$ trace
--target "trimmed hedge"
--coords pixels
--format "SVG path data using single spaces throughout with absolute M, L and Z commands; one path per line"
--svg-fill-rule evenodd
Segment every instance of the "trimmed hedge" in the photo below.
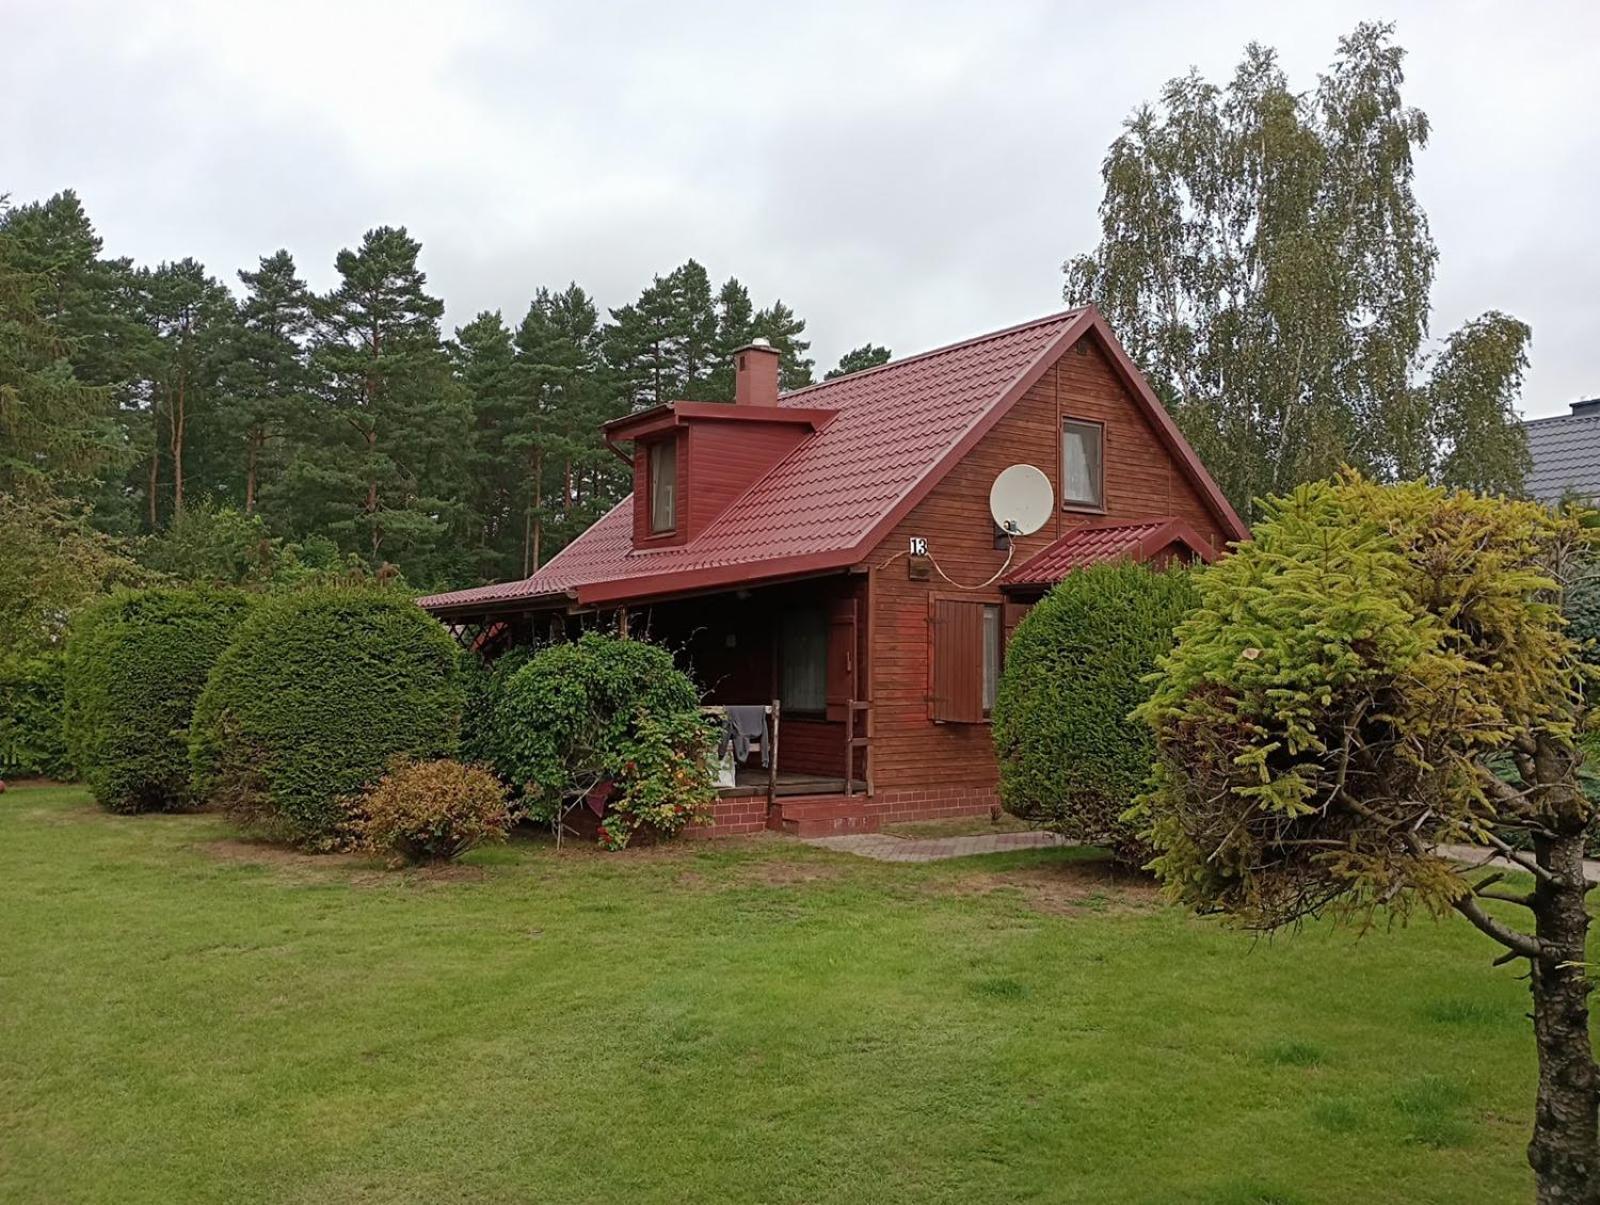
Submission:
M 1129 713 L 1149 697 L 1150 687 L 1142 679 L 1154 670 L 1156 657 L 1172 649 L 1175 626 L 1198 602 L 1190 574 L 1180 568 L 1158 573 L 1137 564 L 1093 566 L 1071 574 L 1030 610 L 1011 638 L 993 712 L 993 734 L 999 764 L 1002 802 L 1007 811 L 1080 842 L 1108 846 L 1120 860 L 1142 864 L 1150 854 L 1133 827 L 1120 818 L 1142 789 L 1152 766 L 1153 740 L 1146 726 L 1129 718 Z
M 647 825 L 666 835 L 677 831 L 703 808 L 713 792 L 709 758 L 711 735 L 699 712 L 699 695 L 692 680 L 676 666 L 669 650 L 644 641 L 619 639 L 590 632 L 574 642 L 541 647 L 500 685 L 493 710 L 495 769 L 523 792 L 527 812 L 536 819 L 552 819 L 562 803 L 604 781 L 614 785 L 600 841 L 613 849 L 625 846 L 636 829 Z
M 204 589 L 157 588 L 119 592 L 91 605 L 74 618 L 65 653 L 63 723 L 70 759 L 102 807 L 121 813 L 182 809 L 196 803 L 190 785 L 187 743 L 192 711 L 211 669 L 251 607 L 252 600 L 241 592 Z
M 427 760 L 456 754 L 464 696 L 457 646 L 445 630 L 404 595 L 377 588 L 328 587 L 273 598 L 259 606 L 218 661 L 196 707 L 189 751 L 197 793 L 245 825 L 309 849 L 333 849 L 351 842 L 343 800 L 374 784 L 397 755 Z
M 61 652 L 50 652 L 28 658 L 0 659 L 0 778 L 32 776 L 66 778 L 72 775 L 62 723 L 64 684 L 64 664 Z

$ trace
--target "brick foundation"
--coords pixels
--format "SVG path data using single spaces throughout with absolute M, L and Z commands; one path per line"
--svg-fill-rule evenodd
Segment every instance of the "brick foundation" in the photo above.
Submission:
M 870 821 L 869 829 L 875 830 L 880 824 L 949 819 L 970 816 L 985 816 L 1000 805 L 998 793 L 993 787 L 933 787 L 880 791 L 872 796 L 856 795 L 847 799 L 844 795 L 826 797 L 829 802 L 844 805 Z M 702 838 L 744 835 L 759 832 L 770 826 L 766 796 L 720 797 L 712 807 L 712 824 L 693 825 L 683 831 L 685 836 Z M 803 802 L 798 797 L 779 798 L 780 811 L 785 802 L 794 805 Z M 806 802 L 819 802 L 821 797 L 803 797 Z

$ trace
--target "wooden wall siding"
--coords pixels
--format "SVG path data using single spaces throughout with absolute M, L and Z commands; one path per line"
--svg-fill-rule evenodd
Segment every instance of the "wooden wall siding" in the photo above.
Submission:
M 929 718 L 930 670 L 930 596 L 1003 603 L 999 590 L 961 591 L 935 575 L 930 582 L 909 581 L 904 550 L 911 535 L 925 537 L 938 564 L 959 583 L 974 584 L 992 577 L 1005 561 L 1005 552 L 995 549 L 987 494 L 996 474 L 1013 463 L 1033 463 L 1050 477 L 1059 503 L 1055 514 L 1040 532 L 1016 541 L 1013 565 L 1038 552 L 1070 526 L 1087 522 L 1176 515 L 1188 520 L 1199 534 L 1220 548 L 1223 530 L 1161 443 L 1092 339 L 1064 354 L 989 433 L 865 559 L 872 576 L 870 627 L 875 631 L 869 668 L 874 709 L 874 766 L 878 792 L 935 789 L 992 792 L 997 776 L 988 723 L 935 723 Z M 1105 423 L 1105 512 L 1088 514 L 1060 509 L 1060 425 L 1063 418 L 1086 418 Z
M 805 717 L 791 716 L 782 718 L 780 729 L 779 754 L 780 769 L 790 772 L 842 777 L 844 762 L 844 722 Z
M 708 420 L 691 422 L 688 429 L 688 473 L 692 481 L 688 502 L 688 539 L 696 538 L 717 516 L 811 432 L 799 424 L 773 424 Z

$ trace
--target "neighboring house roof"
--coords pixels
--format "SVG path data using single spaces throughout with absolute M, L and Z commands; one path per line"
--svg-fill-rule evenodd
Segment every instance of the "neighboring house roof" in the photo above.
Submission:
M 420 605 L 443 613 L 563 595 L 587 606 L 849 567 L 905 516 L 1072 344 L 1093 332 L 1163 442 L 1233 538 L 1245 538 L 1247 531 L 1102 320 L 1090 307 L 1068 311 L 784 394 L 780 406 L 837 411 L 837 416 L 797 446 L 688 544 L 663 548 L 634 549 L 631 498 L 626 498 L 528 579 L 423 598 Z
M 1565 495 L 1572 494 L 1586 500 L 1600 499 L 1600 399 L 1595 401 L 1575 403 L 1571 414 L 1529 421 L 1524 425 L 1532 466 L 1526 482 L 1528 495 L 1545 502 L 1559 502 Z
M 1175 517 L 1159 517 L 1131 522 L 1099 522 L 1073 528 L 1025 562 L 1009 570 L 1000 580 L 1001 587 L 1033 587 L 1054 585 L 1073 571 L 1090 565 L 1121 560 L 1145 561 L 1175 543 L 1184 546 L 1195 556 L 1205 561 L 1213 560 L 1216 552 L 1189 524 Z

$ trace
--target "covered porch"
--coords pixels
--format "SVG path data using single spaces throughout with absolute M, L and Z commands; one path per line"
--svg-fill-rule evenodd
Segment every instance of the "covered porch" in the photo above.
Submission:
M 579 606 L 567 599 L 540 599 L 446 617 L 462 643 L 490 659 L 512 647 L 575 638 L 588 629 L 662 644 L 701 688 L 706 711 L 733 707 L 766 709 L 767 742 L 756 742 L 735 769 L 734 784 L 718 788 L 723 799 L 765 803 L 771 809 L 781 800 L 866 796 L 872 792 L 872 710 L 869 695 L 868 574 L 846 572 L 706 593 L 630 600 L 613 605 Z

